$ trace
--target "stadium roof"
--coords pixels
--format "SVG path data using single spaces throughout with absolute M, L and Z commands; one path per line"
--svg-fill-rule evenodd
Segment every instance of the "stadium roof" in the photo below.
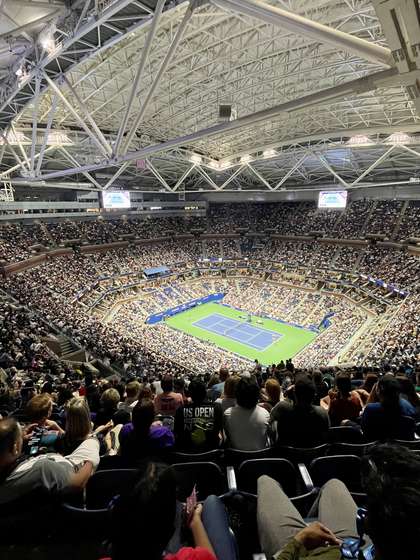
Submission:
M 70 7 L 60 0 L 0 0 L 0 180 L 30 186 L 99 189 L 114 187 L 164 192 L 195 191 L 295 189 L 334 185 L 348 188 L 406 182 L 420 175 L 420 9 L 417 0 L 219 0 L 188 2 L 124 0 L 75 0 Z M 224 118 L 219 117 L 222 105 L 228 106 Z

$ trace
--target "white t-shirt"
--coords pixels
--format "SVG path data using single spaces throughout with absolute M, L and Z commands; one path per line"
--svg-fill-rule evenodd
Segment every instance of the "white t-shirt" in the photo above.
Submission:
M 247 451 L 256 451 L 264 448 L 268 446 L 268 428 L 270 415 L 268 411 L 258 406 L 250 410 L 237 405 L 227 409 L 224 414 L 224 425 L 226 435 L 229 441 L 229 445 L 235 449 Z

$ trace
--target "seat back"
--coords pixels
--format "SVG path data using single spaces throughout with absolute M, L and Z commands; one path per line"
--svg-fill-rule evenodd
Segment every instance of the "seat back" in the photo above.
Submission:
M 55 499 L 45 491 L 35 490 L 16 500 L 0 506 L 0 522 L 1 526 L 0 535 L 0 544 L 14 544 L 18 543 L 23 544 L 39 544 L 47 542 L 50 536 L 56 532 L 58 521 L 57 511 L 59 510 L 59 505 Z M 47 518 L 49 523 L 44 523 Z
M 355 455 L 361 457 L 367 453 L 373 446 L 377 444 L 377 442 L 363 443 L 358 444 L 354 443 L 342 443 L 337 442 L 337 443 L 332 444 L 329 451 L 329 455 Z
M 339 455 L 333 456 L 320 457 L 312 461 L 309 467 L 309 471 L 314 485 L 320 488 L 327 482 L 332 479 L 339 479 L 345 484 L 349 491 L 358 493 L 362 492 L 361 481 L 361 458 L 353 455 Z
M 420 439 L 415 439 L 417 440 L 407 440 L 409 441 L 403 440 L 395 440 L 396 443 L 403 446 L 408 448 L 412 450 L 420 450 Z
M 181 463 L 198 462 L 209 462 L 220 463 L 222 455 L 222 450 L 218 449 L 213 450 L 201 453 L 194 453 L 174 452 L 168 455 L 168 459 L 171 464 Z
M 185 463 L 177 463 L 172 465 L 177 484 L 177 499 L 184 503 L 196 485 L 197 492 L 199 501 L 202 501 L 210 495 L 214 495 L 218 496 L 223 494 L 227 489 L 225 478 L 220 467 L 214 463 L 210 462 L 189 462 Z
M 318 446 L 310 448 L 300 448 L 288 446 L 282 446 L 277 448 L 276 453 L 276 457 L 286 458 L 294 464 L 296 465 L 300 463 L 307 465 L 309 465 L 315 458 L 323 456 L 327 453 L 329 448 L 329 444 L 323 444 Z
M 298 496 L 302 491 L 302 485 L 300 483 L 300 475 L 296 468 L 291 462 L 286 459 L 274 458 L 249 459 L 239 466 L 237 477 L 238 490 L 254 494 L 257 494 L 257 481 L 260 476 L 266 475 L 279 482 L 288 497 Z
M 225 449 L 224 455 L 224 459 L 225 465 L 230 466 L 237 468 L 245 461 L 254 459 L 275 457 L 276 449 L 272 447 L 269 447 L 264 449 L 256 451 L 246 451 L 230 448 Z
M 328 441 L 331 443 L 339 442 L 346 443 L 363 443 L 363 435 L 361 431 L 357 429 L 350 426 L 338 426 L 329 428 L 328 435 Z
M 96 472 L 89 480 L 86 489 L 86 500 L 85 505 L 87 509 L 103 509 L 107 508 L 109 503 L 113 497 L 121 493 L 130 491 L 137 480 L 139 476 L 139 471 L 135 469 L 116 469 L 112 470 L 105 470 Z

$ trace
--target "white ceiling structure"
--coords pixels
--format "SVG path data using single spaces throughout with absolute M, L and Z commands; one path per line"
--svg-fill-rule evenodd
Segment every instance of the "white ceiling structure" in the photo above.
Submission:
M 370 185 L 403 184 L 420 176 L 420 9 L 418 0 L 222 0 L 171 2 L 159 0 L 76 0 L 71 4 L 53 0 L 0 0 L 0 181 L 30 186 L 99 189 L 118 187 L 150 191 L 293 190 L 323 186 L 342 186 L 350 189 Z M 232 105 L 232 118 L 220 120 L 219 105 Z

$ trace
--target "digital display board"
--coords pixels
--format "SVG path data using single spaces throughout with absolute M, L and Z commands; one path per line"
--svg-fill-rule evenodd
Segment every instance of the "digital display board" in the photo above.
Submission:
M 118 209 L 129 208 L 131 207 L 130 196 L 130 191 L 107 191 L 102 193 L 103 197 L 103 207 L 106 209 Z
M 318 208 L 337 208 L 335 209 L 345 208 L 347 203 L 347 195 L 348 193 L 345 189 L 340 191 L 323 191 L 319 192 Z

